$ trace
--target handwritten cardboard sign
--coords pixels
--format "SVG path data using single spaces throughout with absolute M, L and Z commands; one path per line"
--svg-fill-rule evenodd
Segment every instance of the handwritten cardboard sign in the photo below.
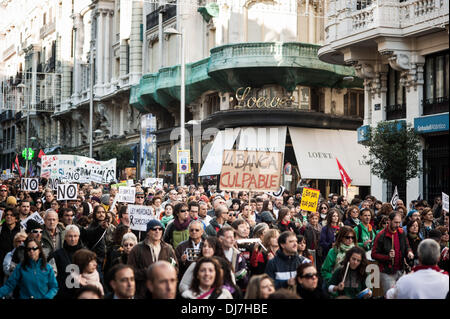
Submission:
M 152 208 L 150 206 L 134 205 L 128 205 L 128 213 L 130 217 L 130 228 L 133 230 L 142 231 L 146 231 L 146 226 L 147 224 L 150 220 L 155 218 L 152 212 Z
M 220 189 L 232 191 L 235 190 L 247 190 L 260 192 L 278 191 L 281 181 L 282 159 L 282 152 L 276 152 L 250 151 L 242 150 L 224 150 L 222 169 L 220 177 Z
M 134 203 L 135 201 L 135 196 L 136 188 L 134 187 L 120 186 L 119 189 L 119 193 L 117 194 L 118 198 L 117 202 L 121 202 Z
M 316 212 L 317 207 L 319 198 L 320 190 L 309 188 L 304 187 L 303 190 L 300 209 L 312 212 Z

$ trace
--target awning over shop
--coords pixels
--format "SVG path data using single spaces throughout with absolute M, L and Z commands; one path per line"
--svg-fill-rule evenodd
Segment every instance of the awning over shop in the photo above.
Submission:
M 278 126 L 276 127 L 242 127 L 240 133 L 238 140 L 237 149 L 240 150 L 255 150 L 259 151 L 284 152 L 285 148 L 286 132 L 287 126 Z
M 223 154 L 224 149 L 231 149 L 235 142 L 240 130 L 238 127 L 234 129 L 229 129 L 223 130 L 218 132 L 211 147 L 206 159 L 200 171 L 199 176 L 218 175 L 220 174 L 222 168 L 222 164 Z
M 198 176 L 215 175 L 221 174 L 223 155 L 223 149 L 232 149 L 237 138 L 237 145 L 236 149 L 241 150 L 255 150 L 262 151 L 283 152 L 284 154 L 287 126 L 278 126 L 276 127 L 247 127 L 228 129 L 219 132 L 216 136 L 212 146 Z
M 337 158 L 352 180 L 352 185 L 359 186 L 370 186 L 370 168 L 365 162 L 363 156 L 368 155 L 368 151 L 364 146 L 357 143 L 357 131 L 337 130 L 289 127 L 290 134 L 301 177 L 303 179 L 325 179 L 340 180 L 341 178 L 338 169 L 336 159 Z

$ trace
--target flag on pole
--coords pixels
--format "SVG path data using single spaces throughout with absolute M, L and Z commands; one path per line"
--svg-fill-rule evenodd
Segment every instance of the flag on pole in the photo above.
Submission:
M 39 160 L 44 154 L 45 156 L 45 154 L 41 148 L 40 151 L 38 155 Z
M 394 191 L 391 201 L 390 202 L 390 203 L 394 210 L 396 210 L 397 206 L 397 201 L 399 198 L 397 187 L 396 185 Z
M 336 157 L 336 159 L 337 163 L 340 174 L 342 181 L 344 187 L 347 193 L 348 188 L 350 185 L 352 181 L 352 180 L 348 175 L 346 171 L 344 169 L 340 163 Z
M 16 155 L 15 162 L 13 164 L 13 168 L 15 163 L 15 167 L 16 166 L 19 173 L 19 176 L 22 177 L 22 176 L 19 163 L 18 157 L 17 153 Z

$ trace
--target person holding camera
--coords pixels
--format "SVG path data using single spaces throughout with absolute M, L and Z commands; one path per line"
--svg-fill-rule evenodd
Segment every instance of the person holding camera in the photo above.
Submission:
M 199 220 L 194 220 L 188 225 L 189 234 L 189 238 L 179 244 L 175 250 L 175 252 L 179 266 L 179 278 L 181 279 L 183 275 L 186 270 L 195 259 L 199 252 L 203 241 L 202 237 L 204 232 L 202 222 Z

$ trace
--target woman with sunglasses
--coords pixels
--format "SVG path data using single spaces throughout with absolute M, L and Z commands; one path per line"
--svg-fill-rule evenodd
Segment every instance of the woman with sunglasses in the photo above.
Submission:
M 10 277 L 9 277 L 4 286 L 0 287 L 0 298 L 9 295 L 17 287 L 19 287 L 19 299 L 53 299 L 58 290 L 58 284 L 52 267 L 48 264 L 41 245 L 37 240 L 28 238 L 25 242 L 25 252 L 24 261 L 17 266 Z
M 319 221 L 320 225 L 325 226 L 326 220 L 328 213 L 329 209 L 329 205 L 325 200 L 318 205 Z
M 354 247 L 346 252 L 345 257 L 337 269 L 333 273 L 328 290 L 334 297 L 341 296 L 346 296 L 352 299 L 361 298 L 358 295 L 366 289 L 366 276 L 367 278 L 366 268 L 368 263 L 366 258 L 365 251 L 359 247 Z M 361 297 L 365 299 L 371 297 L 372 293 L 369 289 L 368 292 Z
M 321 287 L 318 272 L 315 266 L 311 263 L 306 263 L 304 264 L 300 264 L 297 269 L 296 282 L 296 289 L 297 295 L 303 299 L 328 299 L 328 296 Z
M 41 214 L 44 211 L 42 199 L 38 198 L 35 202 L 36 211 Z
M 343 226 L 340 230 L 337 236 L 334 246 L 329 250 L 327 255 L 323 263 L 321 270 L 322 277 L 324 281 L 324 284 L 328 287 L 330 280 L 334 272 L 339 266 L 341 262 L 345 257 L 346 252 L 355 246 L 356 234 L 352 228 L 348 226 Z

